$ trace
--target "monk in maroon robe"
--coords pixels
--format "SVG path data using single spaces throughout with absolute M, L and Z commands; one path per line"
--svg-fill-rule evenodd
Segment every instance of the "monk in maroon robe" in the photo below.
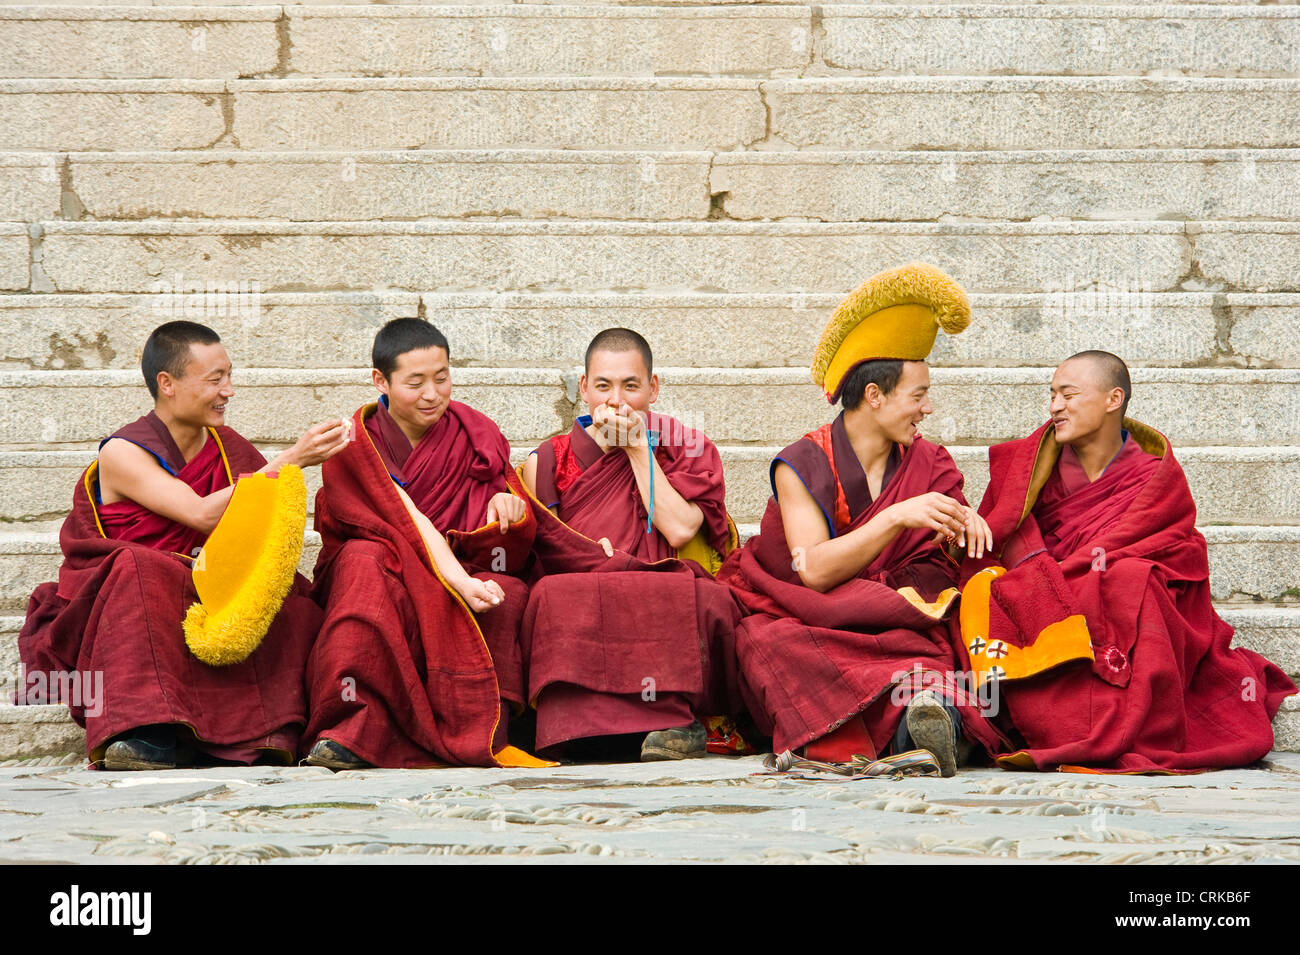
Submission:
M 1266 755 L 1273 743 L 1271 721 L 1284 697 L 1297 690 L 1280 669 L 1249 649 L 1230 649 L 1232 630 L 1211 607 L 1206 543 L 1195 527 L 1195 507 L 1184 475 L 1164 435 L 1124 415 L 1131 392 L 1129 373 L 1120 358 L 1105 352 L 1083 352 L 1058 367 L 1052 382 L 1051 421 L 1028 437 L 990 448 L 991 481 L 980 508 L 1000 545 L 996 554 L 967 562 L 961 612 L 964 652 L 982 681 L 998 681 L 1005 714 L 1024 744 L 995 750 L 1003 767 L 1103 772 L 1182 772 L 1246 765 Z
M 524 480 L 533 494 L 538 523 L 534 550 L 540 578 L 534 585 L 521 631 L 531 698 L 537 710 L 536 743 L 539 750 L 585 740 L 636 734 L 643 759 L 671 759 L 704 756 L 707 736 L 698 716 L 731 713 L 737 704 L 729 639 L 738 612 L 730 593 L 710 576 L 734 544 L 734 528 L 726 514 L 721 459 L 714 445 L 700 432 L 648 410 L 659 392 L 649 347 L 641 336 L 627 329 L 610 329 L 598 334 L 589 347 L 579 389 L 592 414 L 580 417 L 572 430 L 543 444 L 523 465 Z
M 269 465 L 253 446 L 221 422 L 232 394 L 230 361 L 215 332 L 190 322 L 172 322 L 157 328 L 145 345 L 142 366 L 156 409 L 103 441 L 98 456 L 79 481 L 59 538 L 64 557 L 57 583 L 42 584 L 32 596 L 18 644 L 27 684 L 37 675 L 70 674 L 77 678 L 62 685 L 84 690 L 88 680 L 102 681 L 102 699 L 90 700 L 83 691 L 63 700 L 86 731 L 90 760 L 108 769 L 168 768 L 184 761 L 186 752 L 196 748 L 211 757 L 243 763 L 292 760 L 307 716 L 302 670 L 322 616 L 300 575 L 259 647 L 242 663 L 219 667 L 200 662 L 187 648 L 181 626 L 188 608 L 198 600 L 192 577 L 192 561 L 223 513 L 237 479 L 245 473 L 316 464 L 343 447 L 344 421 L 328 422 L 313 429 Z M 24 703 L 57 702 L 19 690 Z
M 996 738 L 979 702 L 953 674 L 959 666 L 953 620 L 958 565 L 940 543 L 949 539 L 974 553 L 988 543 L 987 530 L 962 497 L 963 478 L 946 449 L 921 439 L 916 426 L 930 413 L 928 368 L 923 361 L 867 360 L 849 371 L 836 394 L 845 409 L 837 418 L 784 449 L 771 464 L 773 491 L 758 534 L 729 557 L 718 578 L 732 586 L 749 614 L 737 628 L 736 645 L 745 704 L 761 730 L 771 735 L 775 753 L 805 747 L 810 757 L 844 761 L 857 753 L 875 759 L 897 741 L 896 749 L 920 747 L 932 750 L 945 776 L 956 772 L 958 731 L 981 743 Z
M 518 637 L 528 589 L 521 578 L 528 564 L 535 525 L 522 485 L 509 464 L 509 444 L 491 419 L 452 399 L 448 341 L 435 327 L 419 319 L 397 319 L 377 334 L 372 356 L 380 401 L 360 408 L 352 420 L 359 440 L 326 466 L 315 514 L 323 545 L 314 576 L 316 598 L 326 610 L 326 620 L 309 661 L 311 720 L 305 736 L 309 763 L 341 769 L 363 766 L 413 767 L 450 763 L 470 765 L 529 764 L 522 753 L 507 749 L 506 732 L 511 706 L 522 709 L 526 700 Z

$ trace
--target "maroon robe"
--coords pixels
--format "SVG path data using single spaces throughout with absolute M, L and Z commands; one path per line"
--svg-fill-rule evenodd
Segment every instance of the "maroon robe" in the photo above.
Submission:
M 29 686 L 33 675 L 78 671 L 83 677 L 102 673 L 103 701 L 88 708 L 88 699 L 68 700 L 73 718 L 86 729 L 89 758 L 99 760 L 110 738 L 139 726 L 162 723 L 187 724 L 195 733 L 198 748 L 215 757 L 249 763 L 260 757 L 290 763 L 307 716 L 302 670 L 322 616 L 308 595 L 310 585 L 300 574 L 264 640 L 245 662 L 218 668 L 197 660 L 185 645 L 182 623 L 189 606 L 198 600 L 192 581 L 191 558 L 206 537 L 130 502 L 98 504 L 97 462 L 85 471 L 75 490 L 72 510 L 61 527 L 60 542 L 64 557 L 57 582 L 40 585 L 32 596 L 18 646 Z M 207 442 L 191 462 L 185 463 L 162 422 L 152 413 L 112 435 L 149 449 L 163 467 L 203 495 L 230 485 L 233 476 L 257 471 L 266 464 L 262 454 L 229 427 L 209 428 Z M 26 695 L 27 703 L 56 702 Z
M 585 415 L 569 434 L 553 438 L 538 450 L 537 496 L 533 499 L 538 528 L 534 549 L 540 576 L 532 588 L 522 633 L 531 697 L 537 710 L 537 747 L 543 749 L 575 739 L 649 731 L 687 725 L 698 715 L 732 713 L 738 704 L 730 640 L 738 610 L 728 591 L 694 560 L 681 560 L 656 528 L 647 534 L 647 515 L 627 453 L 616 448 L 604 454 L 584 429 Z M 702 536 L 722 555 L 733 546 L 732 528 L 723 504 L 725 493 L 720 456 L 708 438 L 668 417 L 651 414 L 648 423 L 665 441 L 656 448 L 656 459 L 677 492 L 703 509 Z M 616 552 L 608 558 L 597 540 L 607 537 Z
M 327 614 L 308 666 L 312 718 L 303 739 L 305 752 L 320 738 L 331 739 L 378 767 L 415 767 L 441 764 L 496 765 L 505 744 L 506 711 L 501 702 L 525 703 L 518 633 L 528 589 L 519 577 L 526 570 L 535 527 L 531 512 L 503 536 L 497 523 L 480 527 L 491 495 L 507 489 L 525 497 L 523 485 L 509 467 L 509 446 L 491 419 L 456 401 L 413 448 L 382 405 L 369 404 L 355 412 L 353 443 L 324 464 L 324 486 L 317 496 L 316 522 L 323 544 L 314 576 L 316 597 Z M 500 583 L 507 597 L 503 603 L 477 617 L 442 580 L 393 484 L 402 484 L 416 505 L 443 534 L 467 572 Z
M 977 702 L 952 675 L 958 668 L 957 637 L 952 615 L 958 569 L 935 542 L 933 530 L 905 529 L 857 575 L 822 594 L 805 585 L 795 570 L 774 488 L 758 534 L 730 556 L 718 577 L 732 587 L 748 613 L 735 632 L 743 700 L 760 728 L 772 736 L 774 752 L 795 749 L 822 738 L 860 716 L 875 752 L 882 752 L 897 728 L 903 704 L 916 688 L 942 689 L 961 711 L 966 735 L 985 743 L 997 737 Z M 872 501 L 865 475 L 846 434 L 842 415 L 784 450 L 772 463 L 785 462 L 797 473 L 825 515 L 832 538 L 854 531 L 894 503 L 935 490 L 963 503 L 962 476 L 946 450 L 919 437 L 906 449 L 895 446 L 879 496 Z
M 1089 483 L 1071 452 L 1062 453 L 1049 422 L 1029 437 L 990 448 L 991 480 L 980 509 L 992 529 L 997 555 L 964 567 L 963 650 L 975 671 L 995 673 L 1009 717 L 1027 745 L 1000 749 L 999 763 L 1009 768 L 1055 768 L 1099 772 L 1182 772 L 1249 764 L 1267 754 L 1273 742 L 1271 721 L 1283 698 L 1297 690 L 1282 671 L 1251 650 L 1229 648 L 1233 630 L 1211 608 L 1206 542 L 1195 527 L 1195 507 L 1184 475 L 1165 436 L 1146 426 L 1126 419 L 1130 434 L 1123 449 L 1097 480 Z

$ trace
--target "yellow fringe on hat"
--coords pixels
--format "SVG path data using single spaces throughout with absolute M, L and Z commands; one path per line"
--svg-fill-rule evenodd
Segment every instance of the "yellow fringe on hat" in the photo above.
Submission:
M 971 320 L 969 298 L 954 280 L 937 268 L 925 263 L 915 262 L 873 275 L 852 293 L 834 312 L 816 348 L 812 365 L 812 377 L 815 384 L 822 385 L 833 359 L 848 335 L 867 317 L 886 308 L 899 305 L 922 305 L 932 310 L 937 327 L 950 334 L 958 333 L 967 327 Z M 864 355 L 861 360 L 873 358 L 901 358 L 905 360 L 924 360 L 925 354 Z
M 293 585 L 303 547 L 306 522 L 306 483 L 301 469 L 286 464 L 275 479 L 261 473 L 241 478 L 218 526 L 209 537 L 192 572 L 200 601 L 191 605 L 183 622 L 186 644 L 198 660 L 213 666 L 227 666 L 245 661 L 260 645 Z

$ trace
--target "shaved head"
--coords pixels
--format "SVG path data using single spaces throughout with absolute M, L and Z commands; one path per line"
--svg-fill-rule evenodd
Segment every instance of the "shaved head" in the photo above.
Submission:
M 1062 363 L 1061 367 L 1067 364 L 1076 362 L 1089 369 L 1094 378 L 1094 382 L 1105 392 L 1118 388 L 1123 392 L 1123 401 L 1120 412 L 1121 419 L 1125 416 L 1132 392 L 1131 378 L 1126 363 L 1113 353 L 1100 350 L 1087 350 L 1075 354 Z
M 617 327 L 603 330 L 594 337 L 586 350 L 584 369 L 589 375 L 593 355 L 600 351 L 609 351 L 613 352 L 638 351 L 644 364 L 647 377 L 653 373 L 653 362 L 651 349 L 645 338 L 631 329 Z

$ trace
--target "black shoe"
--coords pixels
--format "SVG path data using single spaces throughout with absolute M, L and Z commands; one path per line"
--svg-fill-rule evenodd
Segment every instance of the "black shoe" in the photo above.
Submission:
M 656 731 L 647 734 L 641 748 L 641 761 L 673 760 L 704 757 L 706 753 L 707 733 L 702 723 L 697 720 L 688 726 Z
M 933 693 L 925 691 L 912 698 L 907 705 L 905 716 L 907 730 L 916 748 L 928 750 L 935 758 L 943 777 L 951 777 L 956 774 L 957 762 L 957 739 L 953 722 L 943 705 Z
M 369 768 L 370 764 L 343 746 L 329 739 L 321 739 L 314 746 L 304 761 L 306 765 L 326 767 L 336 771 Z
M 161 770 L 177 768 L 177 757 L 176 734 L 173 727 L 165 724 L 140 727 L 121 735 L 105 749 L 104 769 L 112 771 Z

